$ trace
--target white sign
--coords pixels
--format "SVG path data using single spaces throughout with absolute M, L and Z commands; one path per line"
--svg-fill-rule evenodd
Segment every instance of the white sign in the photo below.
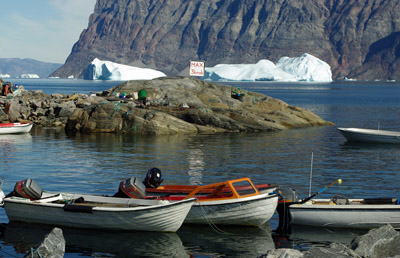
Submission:
M 204 76 L 205 70 L 205 62 L 203 61 L 190 61 L 190 66 L 189 75 L 192 76 Z

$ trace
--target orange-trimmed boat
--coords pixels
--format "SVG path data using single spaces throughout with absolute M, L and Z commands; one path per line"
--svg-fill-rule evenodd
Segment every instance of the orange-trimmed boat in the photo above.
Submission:
M 149 195 L 167 196 L 174 195 L 186 195 L 190 193 L 198 187 L 197 185 L 163 185 L 156 188 L 146 188 L 146 193 Z M 257 190 L 261 193 L 270 193 L 274 192 L 279 185 L 275 184 L 257 184 L 256 186 Z M 247 190 L 251 190 L 253 186 L 238 186 L 237 188 L 241 191 Z M 202 189 L 201 188 L 200 193 L 207 194 L 205 193 L 209 193 L 213 190 L 206 188 L 208 189 Z M 229 188 L 225 189 L 229 191 Z
M 264 224 L 272 217 L 276 209 L 278 201 L 278 195 L 273 192 L 274 188 L 271 187 L 267 192 L 261 193 L 248 177 L 206 185 L 197 186 L 183 185 L 166 185 L 155 188 L 146 188 L 147 198 L 153 198 L 174 201 L 178 201 L 193 197 L 197 199 L 183 223 L 200 224 L 206 224 L 211 223 L 215 224 L 234 225 L 257 226 Z

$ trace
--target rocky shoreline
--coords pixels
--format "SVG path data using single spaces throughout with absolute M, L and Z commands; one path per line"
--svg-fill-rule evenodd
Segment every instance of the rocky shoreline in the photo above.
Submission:
M 240 90 L 230 86 L 217 84 L 186 77 L 167 77 L 146 81 L 128 81 L 106 91 L 87 95 L 83 94 L 75 94 L 71 95 L 57 94 L 48 95 L 39 90 L 26 90 L 21 86 L 14 92 L 0 98 L 0 122 L 21 122 L 32 121 L 36 126 L 51 127 L 64 127 L 66 132 L 156 134 L 154 135 L 219 133 L 228 132 L 268 132 L 315 126 L 333 125 L 307 110 L 292 106 L 280 100 L 258 93 Z M 147 94 L 146 104 L 135 98 L 140 90 L 145 90 Z M 242 96 L 236 96 L 238 90 Z
M 346 258 L 344 257 L 353 258 L 365 258 L 400 257 L 400 233 L 394 229 L 391 225 L 387 225 L 374 229 L 370 230 L 367 234 L 358 236 L 355 238 L 347 245 L 339 243 L 331 243 L 329 247 L 311 247 L 308 251 L 302 252 L 296 249 L 277 249 L 271 250 L 266 254 L 260 257 L 265 258 L 318 258 L 322 257 L 327 258 L 339 258 L 337 257 Z

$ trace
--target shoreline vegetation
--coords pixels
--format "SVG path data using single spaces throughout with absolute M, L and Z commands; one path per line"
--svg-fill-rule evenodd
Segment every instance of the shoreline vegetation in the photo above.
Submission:
M 51 127 L 64 127 L 66 132 L 101 133 L 126 133 L 164 135 L 173 134 L 203 134 L 233 132 L 269 132 L 316 126 L 333 125 L 308 110 L 292 106 L 282 101 L 263 94 L 243 90 L 235 87 L 213 83 L 187 77 L 165 77 L 151 80 L 128 81 L 103 92 L 88 94 L 77 94 L 69 95 L 58 93 L 48 95 L 39 90 L 25 90 L 22 86 L 10 93 L 0 98 L 0 119 L 1 123 L 12 122 L 23 122 L 32 121 L 36 126 Z

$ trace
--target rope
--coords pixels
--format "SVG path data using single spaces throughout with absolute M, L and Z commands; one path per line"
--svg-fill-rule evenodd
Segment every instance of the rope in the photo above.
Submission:
M 226 235 L 231 235 L 233 234 L 225 231 L 224 231 L 216 226 L 212 221 L 207 215 L 207 213 L 201 204 L 202 203 L 197 200 L 195 201 L 198 202 L 198 203 L 201 209 L 203 215 L 205 219 L 209 225 L 216 233 Z
M 40 258 L 42 258 L 42 257 L 39 252 L 38 249 L 31 248 L 31 257 L 34 258 L 34 253 L 36 252 Z
M 118 102 L 114 105 L 114 109 L 111 115 L 110 114 L 110 118 L 112 118 L 115 112 L 120 110 L 120 102 Z

